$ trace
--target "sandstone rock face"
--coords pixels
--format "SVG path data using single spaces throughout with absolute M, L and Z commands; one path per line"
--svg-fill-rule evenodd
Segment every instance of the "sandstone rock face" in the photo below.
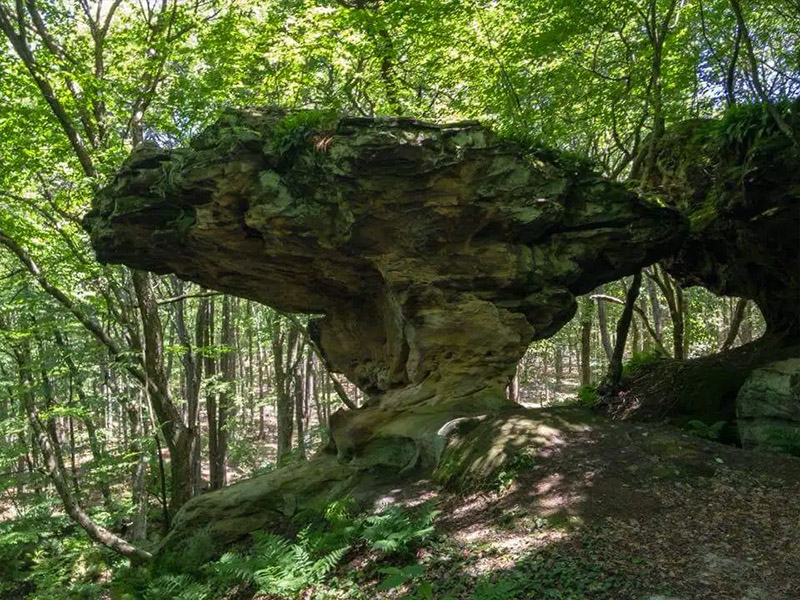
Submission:
M 737 418 L 741 442 L 745 448 L 754 448 L 770 452 L 794 454 L 800 456 L 800 357 L 775 362 L 753 371 L 739 392 L 736 400 Z
M 690 235 L 678 254 L 664 262 L 667 269 L 686 285 L 701 285 L 718 294 L 751 298 L 758 304 L 767 322 L 769 332 L 785 336 L 790 344 L 800 342 L 800 146 L 781 132 L 759 104 L 731 114 L 723 120 L 689 120 L 668 128 L 658 147 L 656 172 L 651 175 L 651 187 L 668 203 L 687 215 L 691 224 Z M 800 141 L 800 101 L 785 109 L 787 120 Z
M 344 373 L 370 397 L 362 409 L 333 415 L 331 431 L 340 458 L 366 465 L 377 462 L 401 469 L 436 457 L 441 450 L 436 432 L 452 418 L 486 413 L 507 403 L 504 391 L 518 360 L 532 340 L 549 337 L 574 315 L 576 296 L 675 252 L 685 233 L 684 219 L 674 211 L 645 203 L 620 185 L 606 181 L 581 164 L 545 150 L 531 151 L 501 140 L 475 122 L 439 126 L 408 119 L 368 119 L 266 109 L 230 112 L 185 148 L 169 151 L 147 146 L 133 153 L 109 186 L 101 192 L 85 222 L 100 260 L 177 276 L 288 311 L 320 314 L 309 326 L 333 371 Z

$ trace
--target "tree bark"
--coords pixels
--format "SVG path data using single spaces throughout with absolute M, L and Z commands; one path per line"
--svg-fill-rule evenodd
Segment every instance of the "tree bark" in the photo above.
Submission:
M 228 295 L 224 295 L 222 303 L 222 318 L 221 343 L 223 350 L 221 357 L 221 382 L 218 404 L 218 417 L 216 421 L 217 433 L 217 450 L 214 464 L 212 468 L 212 488 L 216 489 L 227 485 L 227 459 L 228 437 L 227 422 L 234 405 L 236 370 L 235 332 L 232 311 L 232 298 Z
M 581 303 L 581 350 L 580 357 L 581 379 L 581 385 L 591 385 L 591 343 L 592 315 L 593 304 L 590 299 L 584 298 Z
M 519 368 L 518 365 L 508 387 L 508 394 L 509 400 L 515 403 L 519 401 Z
M 604 303 L 598 300 L 597 305 L 598 326 L 602 344 L 606 356 L 609 363 L 612 359 L 613 353 L 613 345 L 609 334 L 608 321 Z M 605 285 L 600 285 L 595 291 L 596 294 L 605 295 Z
M 617 325 L 617 336 L 613 354 L 609 369 L 609 390 L 612 395 L 616 395 L 622 376 L 622 365 L 625 347 L 630 326 L 632 321 L 635 304 L 639 294 L 642 279 L 641 270 L 634 275 L 630 288 L 627 290 L 625 305 L 621 316 Z
M 304 405 L 305 399 L 304 370 L 305 372 L 304 362 L 301 358 L 294 375 L 294 391 L 295 413 L 295 419 L 297 435 L 297 450 L 299 455 L 302 459 L 306 459 L 305 435 L 304 426 Z
M 193 431 L 185 426 L 178 410 L 170 396 L 164 361 L 163 331 L 150 275 L 142 271 L 133 271 L 134 288 L 141 315 L 144 345 L 144 364 L 148 384 L 146 387 L 150 403 L 158 420 L 158 426 L 170 450 L 171 486 L 170 510 L 174 512 L 192 496 L 191 454 Z
M 134 541 L 145 540 L 147 536 L 147 522 L 148 506 L 146 488 L 146 476 L 147 455 L 143 446 L 144 437 L 141 425 L 141 421 L 138 407 L 129 402 L 126 407 L 130 424 L 131 435 L 130 452 L 137 457 L 131 473 L 131 486 L 132 501 L 135 511 L 130 531 L 130 539 Z

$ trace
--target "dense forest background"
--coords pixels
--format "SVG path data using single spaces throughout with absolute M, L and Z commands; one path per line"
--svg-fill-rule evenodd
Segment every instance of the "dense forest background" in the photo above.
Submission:
M 278 105 L 368 116 L 400 114 L 433 121 L 478 119 L 505 136 L 550 145 L 590 159 L 604 176 L 625 181 L 671 122 L 716 116 L 754 102 L 779 102 L 800 96 L 800 2 L 794 0 L 603 0 L 547 2 L 536 0 L 101 0 L 0 0 L 0 558 L 0 589 L 61 599 L 76 583 L 71 561 L 94 548 L 80 533 L 60 540 L 64 513 L 98 540 L 125 554 L 127 543 L 155 543 L 181 505 L 193 496 L 291 461 L 302 461 L 326 442 L 326 422 L 332 412 L 364 402 L 362 391 L 327 370 L 304 330 L 305 316 L 287 314 L 179 280 L 97 263 L 80 224 L 94 193 L 112 175 L 135 145 L 152 140 L 170 148 L 183 145 L 230 106 Z M 701 287 L 683 289 L 657 264 L 646 270 L 625 354 L 635 362 L 658 356 L 698 357 L 753 341 L 763 332 L 764 322 L 753 301 L 715 296 Z M 580 299 L 576 317 L 553 338 L 532 344 L 507 392 L 521 402 L 544 406 L 592 397 L 589 386 L 605 376 L 629 280 L 620 280 Z M 2 570 L 34 547 L 34 571 Z M 730 137 L 749 134 L 731 127 Z

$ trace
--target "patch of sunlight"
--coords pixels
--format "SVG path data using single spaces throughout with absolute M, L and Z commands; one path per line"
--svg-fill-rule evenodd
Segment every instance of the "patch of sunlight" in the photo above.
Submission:
M 517 534 L 509 534 L 507 530 L 498 531 L 493 529 L 483 531 L 484 537 L 473 536 L 474 540 L 471 545 L 476 546 L 476 560 L 464 568 L 464 572 L 475 577 L 483 576 L 500 570 L 513 568 L 518 560 L 532 550 L 565 540 L 569 535 L 567 531 L 553 530 L 546 530 Z
M 531 496 L 535 497 L 539 510 L 543 516 L 550 516 L 568 509 L 573 506 L 578 506 L 586 500 L 585 494 L 575 489 L 570 489 L 570 485 L 566 483 L 563 476 L 557 472 L 545 477 L 533 487 Z M 587 473 L 581 488 L 590 487 L 593 473 Z

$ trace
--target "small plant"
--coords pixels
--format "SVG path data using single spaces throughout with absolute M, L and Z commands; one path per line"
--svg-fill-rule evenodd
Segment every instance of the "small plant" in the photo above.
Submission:
M 510 489 L 516 480 L 520 472 L 531 469 L 535 465 L 535 460 L 533 455 L 529 449 L 515 453 L 507 462 L 504 469 L 497 474 L 497 491 L 503 493 Z
M 493 581 L 486 579 L 479 580 L 472 594 L 472 600 L 507 600 L 511 598 L 515 598 L 520 591 L 521 587 L 517 579 L 511 576 L 506 576 Z
M 369 541 L 373 549 L 389 554 L 409 552 L 429 539 L 434 531 L 433 521 L 439 513 L 433 507 L 432 503 L 426 503 L 411 511 L 407 510 L 400 506 L 388 506 L 380 514 L 365 517 L 365 526 L 361 534 L 362 539 Z
M 292 543 L 276 535 L 260 532 L 254 534 L 255 545 L 247 555 L 231 552 L 224 555 L 217 561 L 207 567 L 209 574 L 217 581 L 231 585 L 242 582 L 252 583 L 258 593 L 273 594 L 283 598 L 292 598 L 306 588 L 322 583 L 327 575 L 334 569 L 349 547 L 345 546 L 321 555 L 316 555 L 313 549 L 314 545 L 308 527 L 298 534 L 296 542 Z
M 408 554 L 429 540 L 434 532 L 433 521 L 438 513 L 429 502 L 409 510 L 401 506 L 388 506 L 376 515 L 361 517 L 354 514 L 355 502 L 348 497 L 331 503 L 319 514 L 302 513 L 295 518 L 301 528 L 294 540 L 264 532 L 253 533 L 253 546 L 247 551 L 230 551 L 214 562 L 203 564 L 212 543 L 207 530 L 198 531 L 178 557 L 169 555 L 155 569 L 123 567 L 118 569 L 112 587 L 115 596 L 123 600 L 163 600 L 175 598 L 182 600 L 208 600 L 225 597 L 235 588 L 276 598 L 295 598 L 305 591 L 334 593 L 342 582 L 337 582 L 333 572 L 354 544 L 365 543 L 383 555 Z M 387 576 L 387 586 L 402 574 L 404 582 L 414 580 L 416 592 L 406 600 L 433 600 L 431 585 L 415 580 L 419 575 L 415 566 L 400 570 L 389 566 L 382 573 Z M 348 579 L 342 585 L 353 584 Z
M 538 598 L 558 599 L 613 598 L 634 597 L 630 593 L 633 582 L 609 573 L 591 557 L 591 547 L 585 547 L 589 554 L 582 556 L 566 556 L 555 551 L 544 550 L 516 563 L 514 567 L 500 575 L 488 576 L 478 581 L 472 593 L 471 600 L 504 600 Z
M 322 148 L 326 149 L 330 142 L 329 136 L 323 136 L 318 140 L 313 140 L 312 137 L 332 128 L 337 119 L 337 115 L 331 111 L 312 110 L 290 113 L 274 126 L 271 137 L 272 147 L 276 155 L 290 160 L 295 158 L 305 147 L 317 149 Z
M 623 376 L 628 376 L 636 373 L 640 371 L 644 368 L 664 358 L 664 354 L 659 349 L 655 348 L 653 349 L 640 352 L 634 352 L 630 359 L 623 364 Z
M 394 567 L 379 568 L 379 572 L 386 576 L 376 589 L 379 591 L 387 591 L 398 588 L 404 585 L 412 585 L 416 584 L 416 588 L 413 594 L 403 596 L 403 600 L 434 600 L 433 586 L 428 582 L 419 580 L 424 573 L 425 567 L 419 564 L 413 564 L 402 568 Z M 454 600 L 451 596 L 439 598 L 439 600 Z
M 195 580 L 189 575 L 184 574 L 180 575 L 169 574 L 160 576 L 150 581 L 141 597 L 145 600 L 211 600 L 212 596 L 212 592 L 211 587 L 207 584 L 200 583 Z
M 698 420 L 691 420 L 685 425 L 690 434 L 701 438 L 716 441 L 720 439 L 724 428 L 727 425 L 727 421 L 718 421 L 710 425 Z
M 578 405 L 589 407 L 591 408 L 597 406 L 599 399 L 596 386 L 591 384 L 583 384 L 578 390 Z

